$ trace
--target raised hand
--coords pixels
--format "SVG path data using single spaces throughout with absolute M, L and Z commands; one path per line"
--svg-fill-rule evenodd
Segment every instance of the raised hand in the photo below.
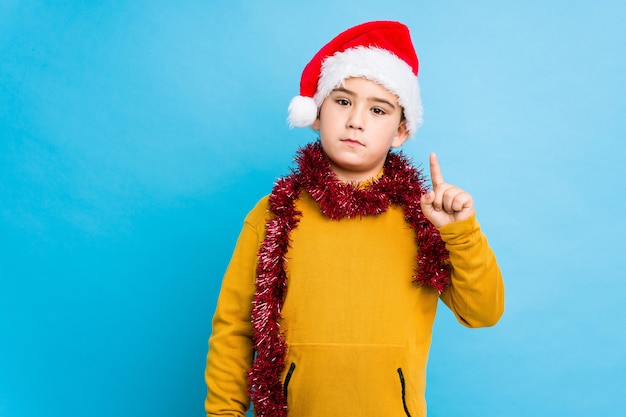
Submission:
M 441 227 L 453 222 L 464 220 L 470 217 L 474 214 L 474 203 L 471 195 L 463 190 L 453 185 L 445 183 L 441 171 L 436 155 L 432 152 L 430 155 L 430 173 L 432 185 L 432 190 L 422 196 L 420 203 L 424 214 L 429 221 L 436 227 Z

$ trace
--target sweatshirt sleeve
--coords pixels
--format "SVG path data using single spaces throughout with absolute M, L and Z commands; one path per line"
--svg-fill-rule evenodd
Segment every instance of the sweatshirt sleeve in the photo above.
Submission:
M 251 313 L 255 287 L 257 252 L 264 233 L 264 219 L 267 211 L 263 200 L 247 216 L 228 267 L 224 276 L 212 324 L 212 333 L 209 339 L 209 348 L 205 373 L 205 378 L 208 392 L 205 402 L 205 409 L 208 417 L 217 416 L 231 416 L 244 417 L 250 402 L 248 391 L 248 373 L 253 357 Z
M 502 276 L 494 254 L 489 245 L 474 215 L 468 219 L 443 226 L 439 230 L 449 252 L 452 267 L 450 287 L 441 294 L 441 298 L 448 307 L 453 311 L 459 322 L 468 327 L 483 327 L 492 326 L 497 323 L 504 311 L 504 286 Z

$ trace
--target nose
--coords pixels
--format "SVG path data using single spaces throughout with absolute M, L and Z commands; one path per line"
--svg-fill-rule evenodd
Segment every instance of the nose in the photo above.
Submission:
M 346 121 L 346 126 L 351 129 L 363 130 L 364 126 L 364 119 L 363 110 L 358 107 L 359 106 L 354 106 L 351 111 L 347 120 Z

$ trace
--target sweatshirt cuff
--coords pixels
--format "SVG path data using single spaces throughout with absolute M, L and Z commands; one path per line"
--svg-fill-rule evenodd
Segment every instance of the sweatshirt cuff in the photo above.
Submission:
M 441 227 L 437 228 L 441 235 L 443 241 L 448 244 L 461 244 L 466 243 L 469 238 L 476 232 L 480 231 L 480 226 L 476 218 L 475 212 L 472 216 L 467 219 L 451 223 Z

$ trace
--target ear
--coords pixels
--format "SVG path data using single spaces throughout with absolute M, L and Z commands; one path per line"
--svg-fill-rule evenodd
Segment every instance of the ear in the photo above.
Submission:
M 393 140 L 391 146 L 393 148 L 397 148 L 399 147 L 408 139 L 409 133 L 406 127 L 406 119 L 404 119 L 399 123 L 396 135 Z
M 320 124 L 320 116 L 318 111 L 318 115 L 317 117 L 313 123 L 311 127 L 315 130 L 319 132 Z

